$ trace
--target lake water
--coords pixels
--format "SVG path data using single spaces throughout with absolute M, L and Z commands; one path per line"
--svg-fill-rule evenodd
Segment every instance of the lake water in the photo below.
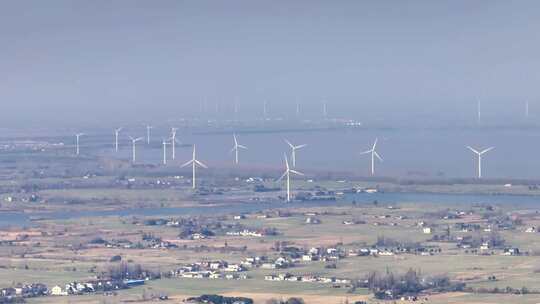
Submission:
M 376 200 L 380 203 L 392 204 L 418 202 L 423 203 L 435 203 L 444 204 L 450 208 L 465 204 L 480 203 L 516 205 L 523 207 L 532 207 L 539 206 L 540 197 L 521 195 L 480 195 L 446 194 L 406 193 L 386 193 L 369 193 L 347 194 L 343 200 L 333 201 L 296 202 L 292 204 L 282 203 L 266 203 L 236 204 L 223 206 L 201 207 L 128 209 L 109 211 L 54 212 L 50 213 L 34 213 L 30 214 L 7 212 L 0 212 L 0 227 L 13 226 L 28 226 L 32 225 L 31 217 L 61 220 L 66 219 L 75 219 L 85 217 L 130 216 L 162 216 L 173 217 L 190 215 L 195 216 L 208 214 L 210 207 L 213 215 L 222 214 L 236 214 L 254 212 L 291 206 L 300 207 L 341 206 L 350 205 L 353 200 L 360 204 L 369 204 Z
M 351 171 L 361 175 L 369 175 L 370 159 L 369 155 L 360 155 L 360 151 L 369 150 L 375 138 L 379 138 L 378 151 L 385 161 L 376 163 L 377 176 L 418 176 L 433 177 L 442 175 L 448 177 L 476 177 L 476 155 L 464 147 L 470 145 L 478 148 L 497 147 L 485 155 L 483 161 L 483 173 L 486 178 L 540 178 L 540 133 L 537 129 L 517 128 L 483 128 L 411 129 L 357 129 L 310 132 L 256 133 L 238 133 L 239 142 L 250 149 L 240 151 L 240 159 L 242 167 L 283 168 L 283 154 L 290 151 L 284 140 L 285 138 L 296 144 L 308 144 L 306 148 L 298 151 L 297 158 L 298 169 L 308 174 L 313 170 L 322 171 L 326 170 Z M 197 145 L 198 158 L 211 167 L 217 168 L 232 165 L 233 155 L 229 152 L 233 144 L 232 134 L 187 134 L 178 134 L 178 139 L 183 142 Z M 162 159 L 160 140 L 163 135 L 158 128 L 154 132 L 155 143 L 150 146 L 139 142 L 138 151 L 139 161 L 143 163 L 160 163 Z M 117 154 L 112 152 L 112 147 L 96 152 L 101 154 L 126 159 L 131 158 L 131 147 L 124 137 L 121 143 L 122 151 Z M 177 148 L 177 162 L 170 161 L 169 165 L 178 166 L 191 158 L 191 147 Z

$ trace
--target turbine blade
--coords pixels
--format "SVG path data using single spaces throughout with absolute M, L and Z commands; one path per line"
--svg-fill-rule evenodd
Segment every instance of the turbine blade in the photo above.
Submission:
M 472 152 L 476 154 L 480 154 L 480 152 L 473 148 L 469 146 L 467 146 L 468 149 L 472 151 Z
M 369 150 L 367 151 L 361 152 L 360 155 L 363 155 L 368 154 L 373 152 L 373 150 Z
M 489 148 L 484 150 L 479 153 L 482 154 L 483 154 L 488 152 L 494 149 L 496 147 L 491 147 Z
M 295 146 L 295 149 L 299 149 L 303 148 L 307 146 L 307 144 L 303 144 L 301 145 Z
M 283 180 L 283 179 L 288 173 L 288 171 L 285 171 L 282 176 L 278 179 L 276 181 L 278 182 L 282 180 Z
M 181 168 L 191 165 L 193 162 L 193 160 L 191 160 L 187 162 L 181 166 Z
M 297 175 L 304 176 L 304 174 L 298 171 L 294 170 L 290 170 L 290 172 L 296 174 Z
M 208 168 L 205 164 L 197 160 L 194 160 L 196 164 L 206 169 Z
M 247 149 L 249 149 L 247 147 L 242 145 L 238 145 L 238 148 Z
M 289 140 L 285 139 L 284 140 L 293 150 L 295 148 L 293 144 L 288 141 Z
M 374 150 L 374 154 L 382 163 L 383 161 L 383 160 L 381 156 L 375 151 Z

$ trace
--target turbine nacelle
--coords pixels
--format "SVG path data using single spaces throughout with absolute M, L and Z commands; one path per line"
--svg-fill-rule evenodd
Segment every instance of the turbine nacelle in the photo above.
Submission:
M 134 138 L 130 136 L 129 137 L 133 144 L 134 143 L 135 143 L 142 140 L 143 139 L 142 137 Z
M 494 149 L 496 147 L 491 147 L 483 150 L 481 151 L 480 151 L 469 146 L 466 147 L 474 153 L 480 156 Z

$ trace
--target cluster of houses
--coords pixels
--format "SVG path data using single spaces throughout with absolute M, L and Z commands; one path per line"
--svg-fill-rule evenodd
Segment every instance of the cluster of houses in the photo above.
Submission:
M 533 226 L 529 227 L 527 227 L 525 231 L 527 233 L 537 233 L 538 231 L 537 227 Z
M 264 230 L 253 230 L 245 229 L 241 231 L 230 231 L 225 234 L 228 236 L 234 236 L 253 237 L 263 237 L 265 234 Z
M 303 254 L 301 258 L 303 262 L 318 261 L 336 261 L 345 257 L 345 253 L 340 249 L 334 248 L 325 248 L 327 249 L 313 247 Z
M 96 245 L 103 245 L 107 248 L 137 249 L 147 248 L 160 249 L 170 249 L 179 247 L 175 244 L 167 241 L 164 241 L 158 238 L 153 239 L 142 239 L 146 242 L 133 242 L 129 240 L 125 239 L 114 240 L 108 241 L 103 240 L 101 241 L 97 240 L 93 240 L 89 243 Z
M 185 278 L 202 279 L 206 278 L 211 279 L 226 279 L 233 280 L 248 279 L 247 275 L 243 274 L 247 269 L 244 265 L 229 263 L 225 261 L 206 261 L 184 265 L 175 270 L 171 271 L 171 276 Z
M 171 271 L 171 276 L 185 278 L 206 279 L 233 279 L 240 280 L 249 278 L 244 272 L 252 268 L 271 269 L 284 269 L 295 266 L 292 260 L 285 257 L 279 257 L 273 260 L 272 260 L 265 256 L 257 256 L 255 257 L 248 257 L 239 263 L 230 263 L 221 260 L 215 261 L 207 261 L 188 264 L 182 266 L 175 270 Z
M 48 295 L 49 292 L 46 285 L 38 283 L 34 284 L 22 285 L 16 287 L 12 287 L 0 289 L 0 299 L 4 299 L 8 300 L 18 298 L 23 298 L 36 297 Z
M 77 295 L 92 293 L 100 291 L 104 292 L 117 290 L 124 289 L 135 286 L 144 284 L 145 280 L 95 280 L 97 281 L 83 282 L 72 282 L 65 285 L 65 289 L 57 285 L 51 288 L 50 294 L 54 296 Z
M 66 284 L 64 289 L 57 285 L 49 289 L 45 284 L 38 283 L 0 289 L 0 303 L 9 303 L 14 302 L 19 299 L 48 296 L 56 296 L 79 295 L 98 292 L 105 292 L 118 290 L 144 284 L 146 280 L 94 280 L 96 281 L 84 282 L 74 282 Z
M 281 274 L 277 274 L 267 275 L 263 278 L 267 281 L 279 281 L 300 282 L 313 283 L 334 284 L 345 285 L 347 286 L 351 284 L 351 279 L 344 279 L 332 277 L 326 277 L 314 275 L 293 275 L 289 273 L 283 273 Z

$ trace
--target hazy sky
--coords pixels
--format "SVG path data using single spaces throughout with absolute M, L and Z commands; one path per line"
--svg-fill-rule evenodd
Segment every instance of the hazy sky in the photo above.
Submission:
M 519 112 L 524 99 L 530 99 L 532 112 L 540 103 L 538 89 L 540 81 L 540 2 L 534 0 L 506 1 L 432 1 L 313 1 L 201 1 L 133 1 L 13 0 L 0 2 L 0 118 L 7 124 L 38 120 L 49 123 L 79 119 L 85 122 L 107 123 L 117 116 L 119 120 L 142 121 L 172 118 L 199 112 L 201 100 L 207 98 L 209 111 L 219 101 L 222 112 L 229 111 L 236 98 L 242 115 L 260 113 L 263 99 L 269 99 L 270 111 L 279 116 L 299 99 L 306 112 L 319 111 L 322 99 L 328 100 L 329 111 L 337 116 L 352 115 L 364 120 L 370 111 L 404 117 L 434 113 L 439 109 L 450 115 L 470 115 L 475 109 L 475 97 L 483 98 L 484 107 L 498 113 Z

